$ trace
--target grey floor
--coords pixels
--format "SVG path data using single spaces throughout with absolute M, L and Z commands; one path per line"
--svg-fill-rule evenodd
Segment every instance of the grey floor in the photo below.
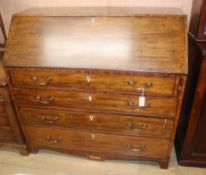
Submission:
M 97 161 L 88 160 L 84 158 L 77 157 L 66 154 L 54 152 L 52 151 L 42 150 L 37 154 L 31 154 L 28 156 L 20 156 L 17 150 L 9 148 L 0 148 L 0 175 L 206 175 L 206 169 L 200 168 L 192 168 L 184 167 L 177 165 L 176 158 L 173 150 L 172 156 L 168 170 L 164 170 L 159 168 L 158 164 L 153 162 L 133 161 Z

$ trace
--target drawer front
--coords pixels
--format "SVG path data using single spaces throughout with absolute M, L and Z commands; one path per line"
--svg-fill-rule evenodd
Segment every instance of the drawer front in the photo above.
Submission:
M 18 89 L 13 89 L 13 93 L 14 99 L 16 104 L 31 105 L 35 105 L 40 106 L 61 108 L 80 109 L 89 109 L 103 111 L 107 110 L 108 111 L 118 112 L 122 112 L 134 114 L 146 114 L 166 116 L 170 116 L 174 117 L 176 112 L 177 100 L 172 98 L 150 97 L 146 98 L 146 103 L 145 107 L 139 107 L 138 103 L 138 96 L 131 95 L 125 94 L 127 95 L 121 95 L 109 93 L 101 93 L 66 91 L 37 90 L 27 89 L 20 89 L 16 88 Z
M 145 136 L 165 138 L 170 138 L 174 123 L 173 120 L 169 119 L 148 118 L 117 115 L 106 114 L 96 113 L 92 113 L 76 111 L 68 111 L 50 110 L 33 108 L 19 107 L 19 112 L 24 124 L 30 126 L 47 126 L 69 128 L 79 130 L 83 130 L 95 132 L 111 133 L 118 134 L 130 135 L 139 136 Z
M 173 94 L 176 78 L 174 77 L 157 77 L 147 76 L 127 75 L 103 73 L 95 72 L 97 73 L 84 71 L 64 70 L 42 69 L 21 69 L 15 68 L 17 69 L 11 69 L 11 74 L 15 84 L 15 86 L 26 86 L 35 87 L 33 86 L 42 87 L 55 87 L 66 88 L 89 89 L 113 91 L 141 92 L 141 88 L 145 88 L 145 93 L 158 94 L 172 96 Z
M 9 128 L 0 128 L 0 142 L 15 142 L 16 140 L 14 135 L 12 129 L 8 127 Z
M 140 137 L 141 138 L 135 137 L 121 136 L 115 135 L 101 134 L 85 132 L 75 131 L 69 131 L 45 128 L 25 127 L 26 134 L 29 140 L 30 144 L 40 147 L 47 148 L 59 148 L 77 151 L 94 152 L 98 153 L 115 155 L 132 156 L 138 156 L 158 158 L 165 158 L 167 155 L 167 151 L 169 143 L 169 140 L 165 139 L 156 139 Z

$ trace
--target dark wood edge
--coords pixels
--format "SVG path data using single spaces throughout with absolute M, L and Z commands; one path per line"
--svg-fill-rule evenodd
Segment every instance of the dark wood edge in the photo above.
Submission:
M 5 48 L 7 39 L 6 33 L 3 21 L 1 14 L 0 12 L 0 27 L 3 35 L 4 41 L 4 43 L 0 43 L 0 47 L 3 48 Z
M 205 24 L 206 17 L 205 16 L 206 5 L 206 1 L 203 0 L 202 3 L 200 10 L 200 13 L 198 21 L 198 27 L 197 31 L 198 30 L 197 34 L 197 38 L 202 41 L 206 41 L 206 35 L 204 34 Z M 194 2 L 195 4 L 195 1 Z
M 206 163 L 205 160 L 191 160 L 190 157 L 193 158 L 190 156 L 189 155 L 188 160 L 187 158 L 183 158 L 182 154 L 180 153 L 182 152 L 181 149 L 180 141 L 179 140 L 177 136 L 175 139 L 175 145 L 174 143 L 176 155 L 178 164 L 183 166 L 192 167 L 206 167 Z
M 61 67 L 34 67 L 26 66 L 28 67 L 20 66 L 8 66 L 3 63 L 4 67 L 9 71 L 12 72 L 12 69 L 22 69 L 26 70 L 27 69 L 40 70 L 44 69 L 46 70 L 50 70 L 57 71 L 55 70 L 67 71 L 71 71 L 78 72 L 80 71 L 84 73 L 100 73 L 109 74 L 113 75 L 114 74 L 119 75 L 123 75 L 140 76 L 146 76 L 163 77 L 171 77 L 176 78 L 176 76 L 185 76 L 188 74 L 186 73 L 174 73 L 150 72 L 146 72 L 130 70 L 125 70 L 103 69 L 99 69 L 83 68 L 79 68 Z
M 177 133 L 174 141 L 174 145 L 177 159 L 178 164 L 181 159 L 181 148 L 179 140 Z
M 188 160 L 184 160 L 180 159 L 178 162 L 179 165 L 190 167 L 204 167 L 205 169 L 206 163 L 205 161 L 200 161 L 194 160 L 196 161 Z
M 184 166 L 200 167 L 204 167 L 206 166 L 206 162 L 205 161 L 195 160 L 194 161 L 190 159 L 187 160 L 187 159 L 182 158 L 181 152 L 181 148 L 180 143 L 178 137 L 176 137 L 175 140 L 175 145 L 174 143 L 176 155 L 178 164 Z

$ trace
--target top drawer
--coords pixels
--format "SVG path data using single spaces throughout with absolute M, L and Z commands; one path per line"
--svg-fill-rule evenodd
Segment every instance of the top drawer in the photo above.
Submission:
M 104 90 L 111 91 L 134 92 L 142 92 L 143 87 L 146 93 L 153 94 L 157 94 L 171 96 L 175 93 L 176 82 L 176 77 L 163 77 L 151 76 L 140 74 L 142 75 L 132 74 L 125 74 L 96 71 L 69 70 L 61 69 L 48 69 L 18 68 L 14 68 L 10 70 L 10 72 L 15 86 L 25 86 L 29 87 L 30 86 L 35 87 L 33 86 L 40 87 L 51 87 L 70 88 L 81 89 Z

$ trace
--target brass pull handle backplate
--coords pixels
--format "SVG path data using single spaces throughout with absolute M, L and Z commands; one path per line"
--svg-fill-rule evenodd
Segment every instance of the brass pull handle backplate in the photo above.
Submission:
M 140 145 L 136 148 L 135 148 L 130 144 L 126 144 L 125 146 L 129 151 L 136 152 L 140 152 L 144 151 L 144 150 L 146 146 L 143 144 L 138 144 Z
M 53 138 L 51 136 L 47 136 L 46 139 L 48 142 L 53 143 L 59 143 L 63 140 L 62 139 L 61 137 L 57 137 Z
M 132 103 L 134 102 L 128 102 L 128 106 L 129 106 L 134 109 L 138 111 L 146 109 L 150 107 L 150 104 L 148 103 L 145 104 L 145 106 L 140 106 L 137 104 Z M 139 108 L 136 108 L 137 107 Z
M 38 81 L 38 80 L 39 80 L 37 76 L 32 76 L 32 80 L 35 81 L 37 81 L 37 83 L 40 85 L 44 86 L 48 84 L 52 81 L 52 77 L 47 77 L 46 80 L 42 81 Z
M 47 101 L 41 99 L 43 98 L 40 96 L 36 96 L 35 98 L 37 101 L 38 102 L 42 104 L 47 105 L 51 103 L 53 101 L 54 101 L 55 98 L 51 96 L 48 97 Z
M 135 125 L 133 125 L 130 121 L 128 124 L 128 128 L 134 130 L 141 130 L 146 128 L 149 126 L 147 124 Z
M 136 85 L 137 83 L 133 81 L 128 81 L 128 84 L 133 87 L 133 89 L 142 91 L 142 89 L 149 88 L 153 86 L 152 82 L 150 81 L 145 82 L 143 86 L 144 87 L 141 87 L 137 88 Z
M 44 115 L 40 115 L 39 117 L 41 120 L 42 121 L 45 123 L 49 124 L 53 124 L 59 120 L 59 117 L 55 116 L 56 117 L 52 117 Z

